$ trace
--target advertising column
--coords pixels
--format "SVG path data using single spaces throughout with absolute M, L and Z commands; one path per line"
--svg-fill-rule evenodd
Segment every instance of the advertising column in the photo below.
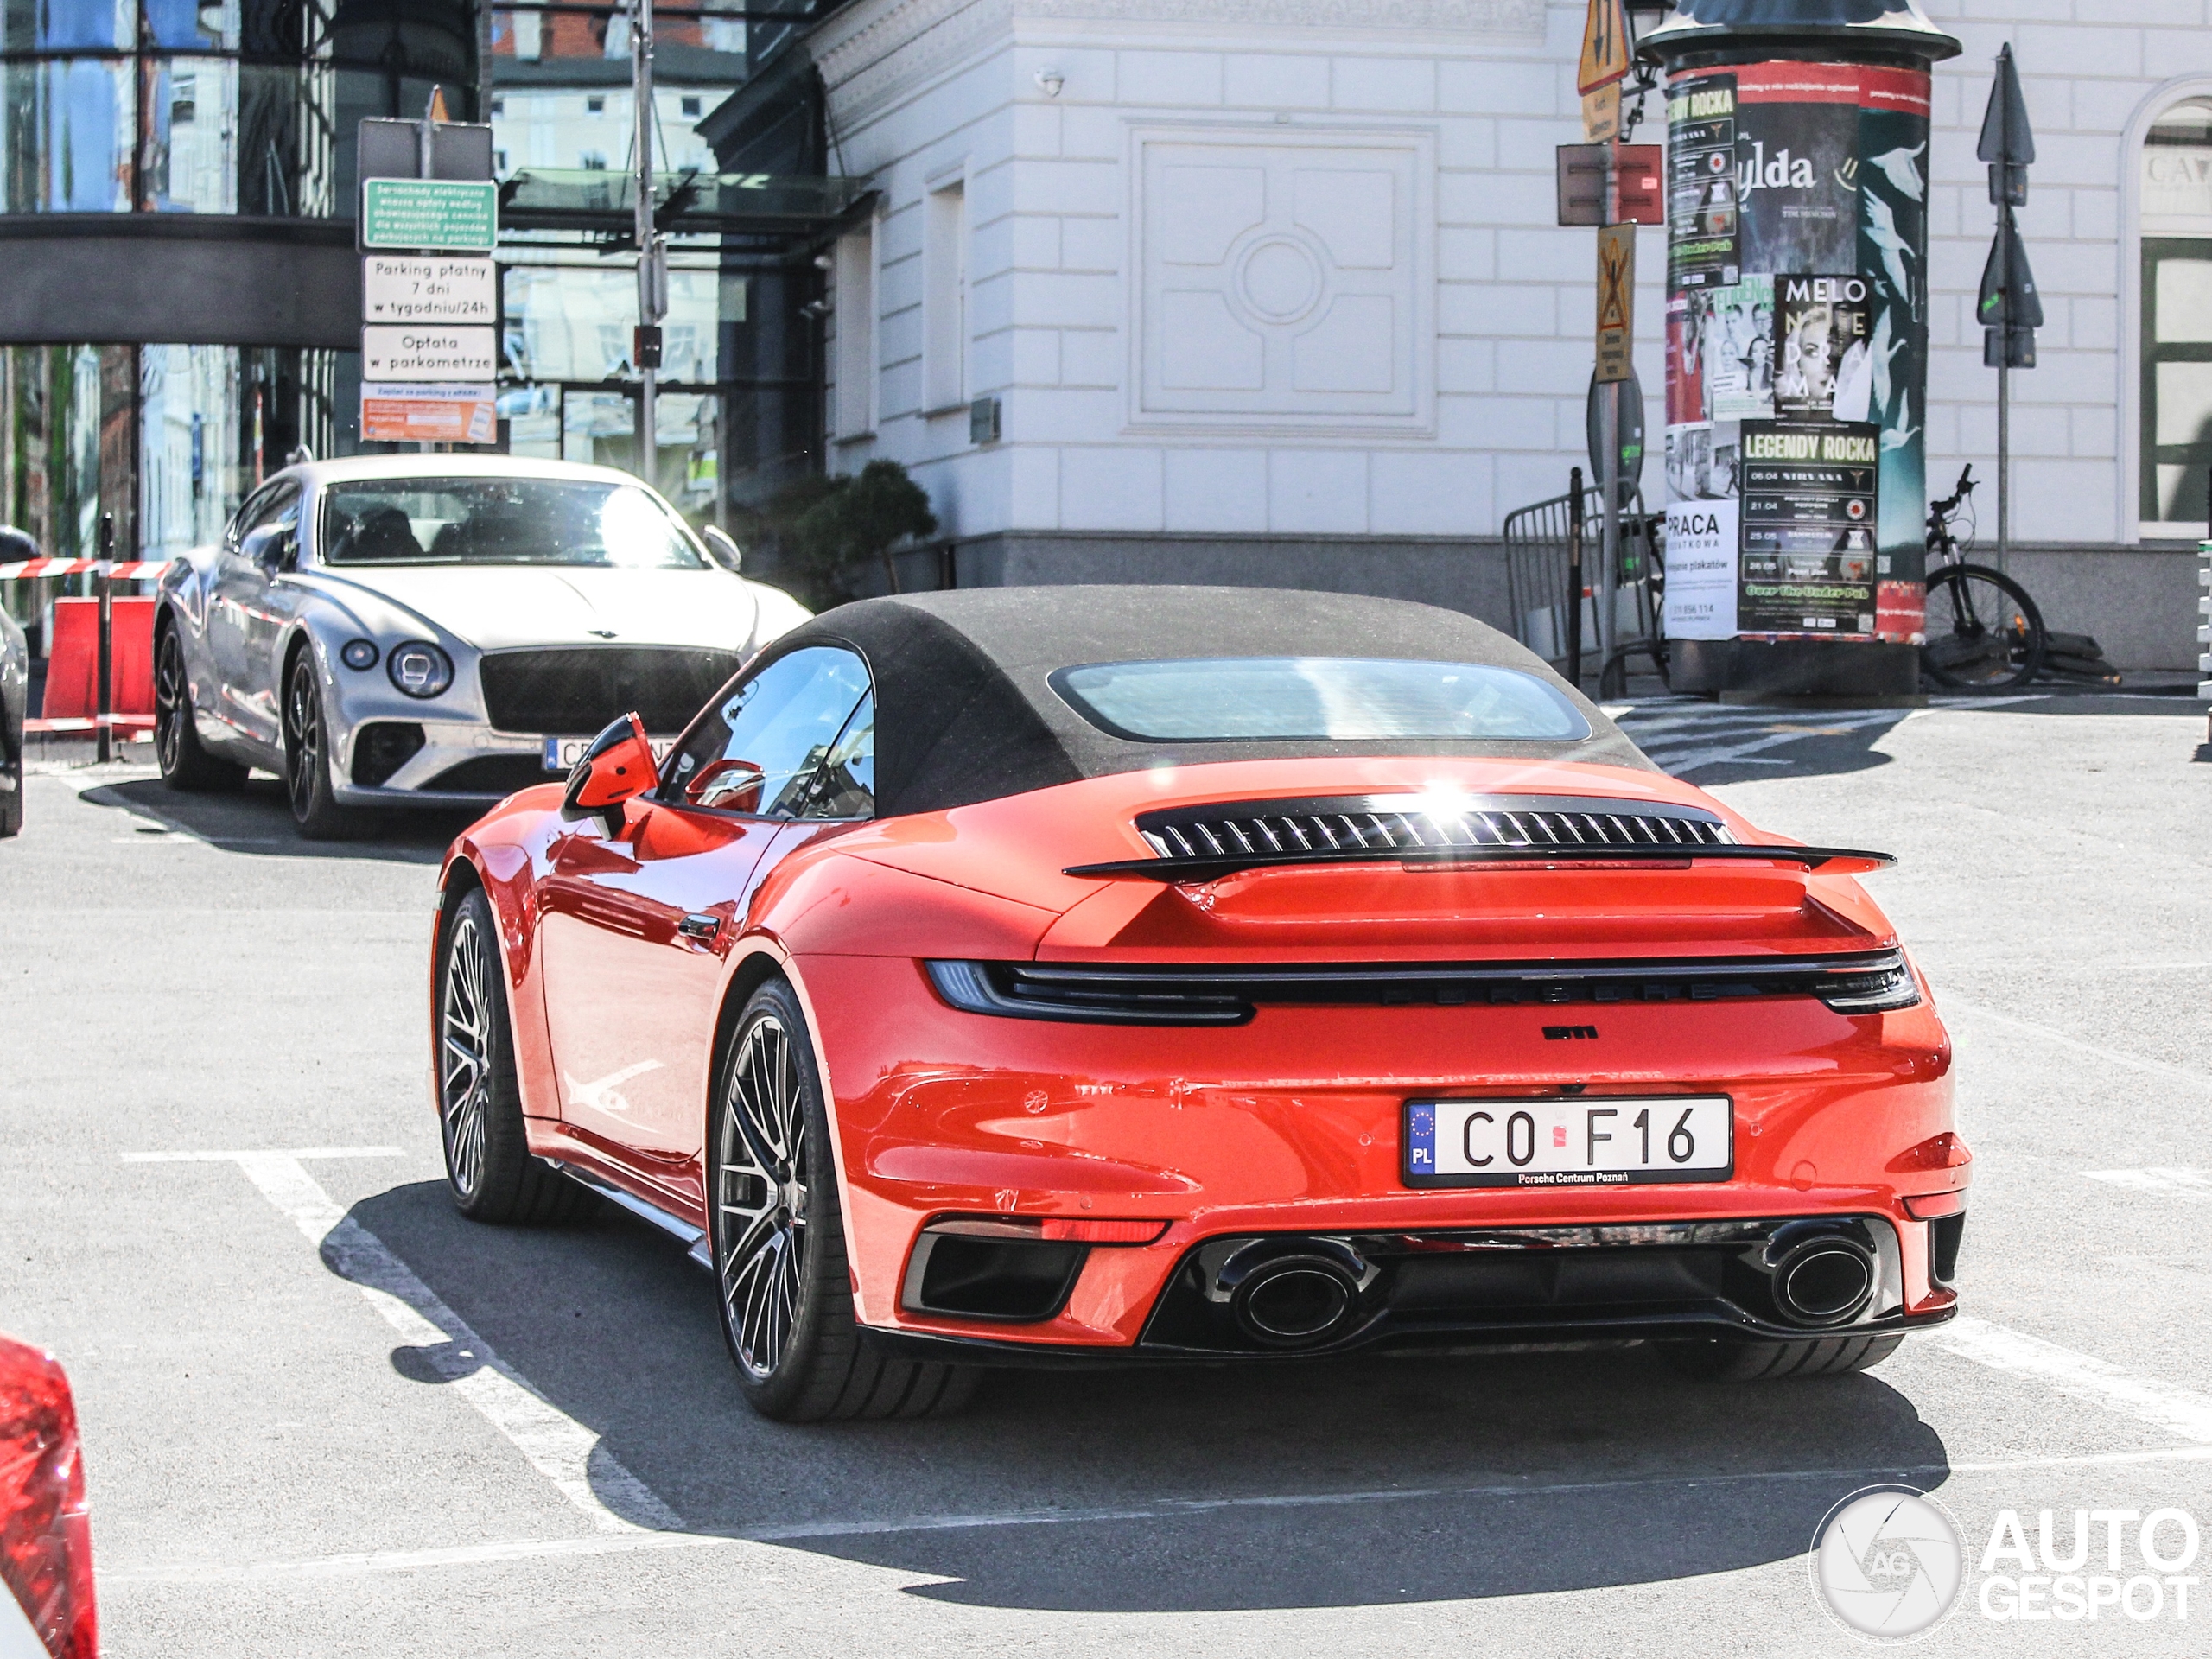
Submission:
M 1698 6 L 1699 22 L 1679 13 L 1647 38 L 1644 51 L 1668 65 L 1667 613 L 1676 690 L 1781 696 L 1909 696 L 1916 691 L 1923 617 L 1929 63 L 1958 48 L 1910 10 L 1890 11 L 1877 26 L 1811 21 L 1738 27 L 1715 19 L 1727 4 Z

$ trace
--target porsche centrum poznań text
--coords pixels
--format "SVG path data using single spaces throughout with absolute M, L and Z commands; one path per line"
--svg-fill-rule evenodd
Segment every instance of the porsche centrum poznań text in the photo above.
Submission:
M 359 808 L 483 804 L 566 768 L 586 741 L 615 715 L 637 710 L 656 737 L 671 737 L 747 657 L 807 614 L 787 594 L 737 575 L 734 545 L 696 536 L 659 496 L 629 475 L 601 467 L 492 456 L 384 456 L 302 464 L 276 474 L 246 499 L 218 544 L 184 555 L 162 578 L 155 639 L 156 752 L 164 779 L 184 790 L 234 786 L 254 766 L 283 777 L 296 823 L 310 838 L 346 834 Z
M 1646 1340 L 1693 1373 L 1742 1378 L 1859 1370 L 1951 1313 L 1970 1162 L 1953 1128 L 1950 1046 L 1925 982 L 1857 880 L 1889 859 L 1765 836 L 1721 802 L 1661 772 L 1595 708 L 1522 649 L 1464 615 L 1396 601 L 1249 589 L 983 589 L 859 601 L 795 627 L 712 698 L 661 763 L 634 719 L 603 732 L 566 781 L 518 794 L 458 838 L 445 865 L 431 980 L 435 1087 L 454 1199 L 485 1221 L 552 1218 L 594 1188 L 676 1233 L 709 1266 L 741 1386 L 760 1411 L 790 1419 L 921 1413 L 953 1406 L 992 1364 L 1287 1358 L 1370 1348 Z

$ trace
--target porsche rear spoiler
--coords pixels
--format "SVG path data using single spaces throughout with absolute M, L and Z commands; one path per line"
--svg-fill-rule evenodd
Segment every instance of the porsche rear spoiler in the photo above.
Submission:
M 1084 878 L 1139 878 L 1166 883 L 1203 882 L 1251 869 L 1351 864 L 1395 864 L 1408 869 L 1463 868 L 1491 865 L 1537 865 L 1547 868 L 1577 869 L 1687 867 L 1694 861 L 1718 860 L 1790 863 L 1830 874 L 1860 874 L 1895 866 L 1896 855 L 1865 850 L 1763 843 L 1726 843 L 1695 846 L 1621 846 L 1582 849 L 1533 846 L 1438 848 L 1341 849 L 1287 852 L 1268 850 L 1184 856 L 1155 856 L 1065 868 L 1065 875 Z

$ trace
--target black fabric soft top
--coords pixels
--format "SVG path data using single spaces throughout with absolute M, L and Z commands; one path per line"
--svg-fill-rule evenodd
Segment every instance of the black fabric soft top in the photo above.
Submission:
M 857 650 L 869 664 L 876 687 L 875 790 L 878 815 L 888 817 L 945 810 L 1076 780 L 1172 764 L 1331 755 L 1426 754 L 1591 762 L 1656 770 L 1605 715 L 1526 649 L 1487 625 L 1457 612 L 1408 601 L 1336 594 L 1241 588 L 1130 585 L 977 588 L 861 600 L 830 610 L 779 638 L 761 662 L 809 645 L 844 645 Z M 1110 736 L 1078 715 L 1046 683 L 1053 671 L 1086 664 L 1240 657 L 1342 657 L 1455 662 L 1508 667 L 1540 678 L 1569 698 L 1588 722 L 1592 735 L 1581 741 L 1302 741 L 1144 742 Z

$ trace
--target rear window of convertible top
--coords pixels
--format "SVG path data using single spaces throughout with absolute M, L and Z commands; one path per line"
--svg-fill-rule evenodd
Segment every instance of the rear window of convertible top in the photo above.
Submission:
M 1054 690 L 1090 722 L 1114 736 L 1141 741 L 1179 742 L 1281 741 L 1494 740 L 1573 741 L 1590 736 L 1589 723 L 1563 693 L 1530 674 L 1495 665 L 1390 659 L 1287 657 L 1185 659 L 1088 664 L 1059 669 L 1048 677 Z

